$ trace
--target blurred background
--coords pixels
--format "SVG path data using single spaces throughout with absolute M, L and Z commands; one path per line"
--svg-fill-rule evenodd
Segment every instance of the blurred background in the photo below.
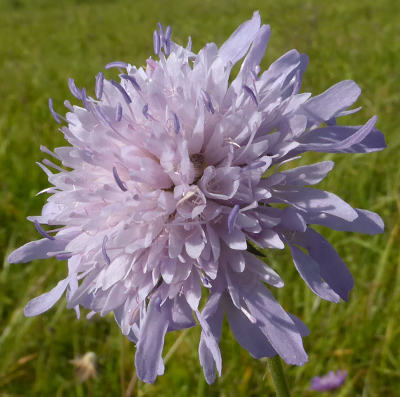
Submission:
M 385 234 L 377 236 L 366 236 L 320 229 L 338 251 L 353 273 L 355 286 L 348 303 L 334 304 L 322 301 L 310 292 L 297 274 L 287 252 L 266 252 L 268 262 L 284 279 L 287 287 L 273 292 L 285 309 L 299 316 L 310 327 L 311 335 L 304 340 L 311 361 L 303 367 L 285 366 L 293 396 L 311 396 L 319 394 L 309 390 L 311 377 L 339 369 L 348 370 L 348 380 L 335 396 L 397 396 L 400 389 L 400 231 L 399 203 L 400 146 L 400 2 L 389 0 L 328 1 L 314 0 L 247 0 L 151 0 L 0 0 L 0 251 L 4 259 L 0 269 L 0 396 L 274 396 L 273 388 L 263 360 L 254 360 L 235 341 L 228 328 L 224 327 L 222 342 L 223 375 L 211 386 L 206 385 L 198 359 L 199 329 L 167 334 L 165 350 L 167 372 L 151 386 L 136 380 L 134 372 L 134 345 L 122 336 L 112 316 L 77 320 L 73 311 L 66 310 L 64 298 L 51 310 L 36 318 L 24 318 L 23 307 L 30 299 L 52 288 L 56 281 L 66 276 L 66 263 L 49 260 L 10 266 L 5 259 L 14 248 L 39 237 L 33 225 L 25 217 L 38 214 L 47 197 L 34 195 L 48 185 L 46 176 L 34 163 L 44 158 L 38 147 L 42 144 L 51 148 L 66 145 L 48 109 L 48 97 L 53 98 L 56 111 L 64 114 L 63 99 L 76 103 L 68 89 L 67 81 L 70 76 L 93 97 L 95 76 L 108 62 L 120 60 L 139 66 L 153 53 L 152 33 L 157 22 L 173 26 L 173 40 L 184 45 L 191 34 L 195 52 L 209 41 L 221 44 L 237 26 L 259 9 L 263 22 L 271 25 L 272 35 L 263 68 L 293 47 L 309 55 L 310 63 L 304 78 L 303 92 L 320 93 L 339 80 L 354 79 L 364 91 L 357 105 L 364 107 L 359 113 L 348 117 L 347 124 L 363 124 L 374 114 L 378 115 L 378 128 L 385 133 L 388 147 L 384 152 L 352 155 L 306 154 L 305 163 L 334 159 L 337 167 L 319 187 L 336 193 L 354 206 L 378 212 L 387 224 Z M 76 374 L 77 360 L 90 351 L 85 361 L 95 363 L 96 376 L 84 380 Z

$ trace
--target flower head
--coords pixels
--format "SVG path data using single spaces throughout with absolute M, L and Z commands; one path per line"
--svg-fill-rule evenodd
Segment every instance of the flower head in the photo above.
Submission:
M 331 371 L 326 375 L 321 377 L 314 377 L 311 381 L 311 389 L 317 391 L 329 391 L 337 389 L 343 385 L 347 377 L 347 371 L 338 370 L 337 372 Z
M 286 53 L 261 74 L 259 65 L 270 37 L 270 26 L 262 25 L 257 11 L 251 19 L 242 24 L 220 48 L 211 42 L 196 54 L 191 49 L 191 40 L 185 49 L 171 40 L 171 29 L 160 26 L 153 36 L 156 59 L 148 58 L 146 68 L 137 68 L 123 62 L 113 62 L 105 67 L 120 69 L 119 81 L 107 80 L 101 72 L 96 76 L 95 97 L 76 87 L 72 78 L 69 83 L 72 94 L 83 103 L 81 107 L 65 103 L 69 111 L 61 130 L 69 144 L 52 152 L 43 146 L 42 151 L 55 158 L 61 165 L 45 160 L 40 164 L 53 186 L 45 190 L 50 196 L 40 216 L 30 217 L 43 239 L 29 243 L 13 252 L 8 259 L 12 263 L 52 257 L 68 261 L 68 274 L 54 289 L 30 301 L 24 310 L 27 316 L 37 315 L 51 308 L 66 291 L 68 306 L 79 314 L 80 306 L 90 309 L 89 315 L 113 313 L 122 333 L 137 344 L 136 365 L 138 376 L 146 382 L 153 382 L 164 370 L 162 351 L 166 332 L 194 326 L 196 317 L 202 328 L 199 354 L 207 382 L 211 383 L 221 369 L 220 340 L 222 319 L 226 315 L 236 340 L 256 358 L 278 354 L 289 364 L 302 365 L 308 360 L 301 341 L 309 331 L 298 318 L 284 311 L 264 283 L 277 288 L 285 285 L 279 275 L 259 258 L 257 247 L 275 249 L 290 248 L 296 269 L 309 287 L 320 297 L 335 302 L 347 299 L 354 282 L 349 270 L 326 240 L 309 225 L 325 225 L 336 230 L 356 231 L 371 234 L 382 232 L 383 224 L 379 216 L 366 210 L 355 209 L 332 193 L 308 187 L 321 181 L 333 168 L 333 162 L 327 161 L 283 171 L 281 165 L 295 162 L 304 152 L 363 153 L 380 150 L 385 146 L 383 134 L 374 128 L 375 116 L 362 126 L 336 125 L 335 119 L 358 110 L 348 110 L 361 93 L 354 81 L 342 81 L 318 96 L 299 92 L 308 57 L 293 50 Z M 230 84 L 231 69 L 244 57 L 239 73 Z M 201 312 L 198 305 L 203 294 L 207 302 Z M 57 121 L 62 122 L 62 117 L 54 111 L 50 100 L 50 108 Z M 51 226 L 50 230 L 42 230 L 42 224 Z

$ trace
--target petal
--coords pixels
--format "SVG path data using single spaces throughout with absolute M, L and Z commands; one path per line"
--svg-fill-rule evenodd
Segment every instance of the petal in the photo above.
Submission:
M 249 352 L 254 358 L 271 357 L 277 354 L 269 342 L 266 336 L 262 332 L 257 324 L 252 324 L 244 314 L 234 306 L 227 302 L 224 306 L 231 329 L 235 338 L 241 346 Z
M 207 240 L 208 242 L 211 246 L 213 254 L 214 260 L 215 261 L 219 260 L 220 250 L 220 240 L 218 235 L 212 226 L 208 223 L 206 224 L 207 236 Z
M 46 238 L 44 239 L 38 240 L 30 242 L 19 248 L 11 253 L 7 259 L 8 263 L 24 263 L 29 262 L 36 259 L 45 259 L 50 257 L 49 253 L 59 252 L 64 250 L 68 242 L 68 241 L 62 239 L 58 239 L 52 240 Z
M 28 302 L 24 309 L 25 316 L 30 317 L 38 315 L 43 313 L 50 309 L 62 296 L 69 282 L 69 278 L 64 279 L 58 282 L 58 283 L 52 290 L 37 297 Z
M 164 281 L 168 284 L 169 284 L 173 281 L 176 270 L 177 270 L 176 261 L 175 259 L 165 258 L 164 257 L 161 261 L 160 268 L 161 274 Z
M 227 200 L 232 198 L 236 193 L 239 187 L 240 181 L 240 167 L 225 167 L 217 168 L 210 166 L 205 169 L 202 177 L 199 182 L 199 186 L 202 190 L 205 196 L 211 198 L 219 200 Z
M 353 288 L 354 284 L 353 278 L 349 270 L 335 250 L 324 237 L 309 227 L 306 233 L 296 235 L 294 242 L 302 246 L 307 249 L 310 257 L 319 264 L 321 275 L 328 284 L 343 300 L 347 301 L 350 290 Z
M 298 318 L 295 315 L 288 313 L 290 317 L 298 329 L 301 336 L 304 337 L 308 336 L 310 333 L 310 331 L 306 325 Z
M 345 220 L 325 213 L 317 214 L 306 214 L 304 217 L 308 224 L 316 224 L 326 226 L 332 229 L 340 231 L 346 231 L 362 233 L 371 235 L 383 233 L 384 229 L 384 224 L 382 218 L 377 214 L 367 210 L 359 209 L 355 209 L 358 215 L 356 219 L 350 222 Z
M 310 150 L 318 152 L 341 153 L 365 153 L 383 150 L 386 146 L 384 135 L 377 128 L 372 128 L 366 136 L 361 140 L 357 139 L 357 143 L 353 143 L 352 146 L 342 149 L 335 149 L 335 145 L 337 146 L 341 143 L 352 137 L 360 131 L 364 126 L 340 126 L 337 125 L 311 130 L 302 135 L 298 140 L 301 144 L 297 150 L 300 153 L 307 150 Z
M 268 229 L 264 229 L 261 233 L 257 234 L 252 234 L 249 238 L 253 241 L 259 246 L 263 248 L 283 249 L 284 248 L 284 244 L 279 235 L 275 231 Z
M 201 227 L 199 226 L 198 228 L 194 229 L 191 235 L 186 239 L 185 244 L 186 251 L 187 253 L 190 257 L 195 259 L 199 258 L 205 246 L 204 236 L 204 232 L 203 232 Z
M 244 255 L 247 270 L 248 269 L 254 273 L 265 282 L 277 288 L 280 288 L 284 286 L 284 282 L 278 274 L 266 264 L 261 260 L 254 255 L 246 252 Z
M 244 233 L 237 229 L 233 229 L 232 233 L 228 233 L 228 231 L 221 228 L 220 229 L 220 236 L 228 246 L 230 248 L 234 250 L 244 250 L 247 248 L 247 244 L 246 237 Z
M 356 130 L 353 130 L 353 133 L 342 140 L 330 143 L 311 143 L 299 145 L 299 149 L 307 151 L 339 152 L 345 151 L 353 146 L 358 144 L 364 140 L 374 129 L 374 126 L 377 120 L 377 116 L 373 116 L 367 123 Z M 321 128 L 322 131 L 316 130 L 312 131 L 317 134 L 321 134 L 323 136 L 328 133 L 330 128 L 334 128 L 337 126 L 330 126 L 332 127 Z M 304 142 L 302 138 L 300 138 L 299 141 Z
M 281 225 L 288 229 L 292 231 L 296 231 L 305 232 L 307 228 L 307 224 L 305 220 L 305 216 L 308 214 L 300 214 L 298 211 L 291 207 L 287 207 L 283 210 L 282 215 L 282 220 L 280 225 Z
M 124 286 L 119 283 L 113 286 L 110 290 L 107 296 L 107 298 L 101 310 L 101 315 L 103 316 L 107 314 L 107 313 L 120 306 L 125 302 L 126 298 L 126 291 L 124 287 Z
M 339 217 L 348 221 L 352 221 L 358 217 L 357 212 L 347 203 L 334 194 L 329 192 L 311 188 L 301 188 L 295 191 L 275 191 L 274 197 L 282 199 L 282 201 L 292 205 L 295 207 L 310 213 L 317 213 L 324 212 Z
M 232 66 L 240 59 L 246 54 L 251 43 L 253 42 L 260 27 L 260 16 L 258 12 L 254 12 L 252 19 L 247 21 L 240 25 L 224 44 L 219 48 L 218 56 L 224 60 L 226 64 L 230 64 Z
M 238 272 L 243 272 L 245 268 L 245 262 L 244 258 L 243 253 L 230 250 L 226 250 L 225 255 L 224 255 L 227 261 L 231 267 L 233 271 Z
M 246 56 L 242 64 L 241 69 L 236 79 L 232 82 L 232 86 L 235 87 L 236 91 L 242 86 L 249 73 L 255 70 L 255 67 L 259 65 L 265 53 L 270 36 L 271 31 L 270 26 L 266 25 L 262 25 L 258 31 L 255 37 L 250 50 Z
M 288 75 L 299 65 L 300 61 L 300 55 L 298 51 L 293 49 L 289 51 L 283 55 L 271 64 L 267 71 L 262 74 L 261 79 L 267 82 L 273 82 L 279 79 L 283 80 Z
M 294 186 L 313 185 L 318 183 L 324 179 L 328 173 L 332 170 L 334 166 L 334 162 L 329 161 L 322 162 L 307 166 L 303 166 L 299 167 L 286 171 L 280 172 L 286 176 L 285 180 L 286 184 Z
M 182 296 L 175 297 L 172 309 L 172 320 L 170 321 L 168 331 L 179 330 L 192 327 L 196 325 L 196 323 L 193 317 L 192 310 L 188 304 L 187 305 L 186 299 Z
M 329 287 L 327 283 L 322 280 L 318 263 L 315 262 L 312 258 L 305 254 L 299 249 L 293 245 L 289 245 L 291 250 L 294 264 L 299 273 L 303 279 L 312 291 L 317 295 L 323 299 L 334 302 L 340 302 L 340 297 Z
M 260 329 L 267 337 L 272 346 L 275 350 L 288 364 L 299 365 L 303 365 L 308 359 L 307 355 L 304 350 L 300 333 L 290 316 L 282 308 L 267 289 L 263 285 L 257 285 L 243 297 L 251 313 L 260 323 Z
M 153 383 L 158 375 L 161 375 L 163 367 L 162 353 L 165 335 L 167 331 L 171 315 L 171 305 L 168 299 L 161 307 L 159 301 L 156 297 L 151 299 L 142 326 L 141 324 L 139 339 L 135 356 L 135 363 L 138 376 L 141 380 L 147 383 Z
M 345 80 L 334 85 L 321 94 L 310 99 L 303 106 L 304 110 L 311 116 L 317 120 L 315 121 L 322 122 L 328 120 L 335 116 L 339 112 L 345 110 L 355 102 L 361 93 L 361 90 L 355 82 L 350 80 Z
M 105 269 L 104 278 L 102 288 L 103 290 L 107 290 L 109 288 L 117 282 L 123 279 L 126 275 L 128 270 L 131 263 L 131 258 L 127 255 L 120 255 L 111 262 L 109 266 Z
M 197 310 L 201 297 L 201 286 L 199 277 L 196 271 L 193 270 L 190 275 L 185 281 L 183 285 L 183 289 L 185 297 L 188 303 L 193 310 Z
M 205 319 L 203 315 L 206 307 L 201 315 L 199 312 L 197 316 L 202 329 L 201 337 L 199 347 L 199 357 L 207 383 L 210 384 L 214 382 L 216 376 L 215 367 L 220 375 L 221 374 L 222 364 L 222 360 L 218 343 L 221 336 L 223 315 L 223 311 L 222 307 L 219 303 L 219 299 L 214 299 L 211 304 L 216 308 L 210 311 L 213 312 Z

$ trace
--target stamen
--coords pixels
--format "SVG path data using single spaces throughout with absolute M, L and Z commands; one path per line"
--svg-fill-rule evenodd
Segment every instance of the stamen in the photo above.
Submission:
M 137 91 L 141 91 L 141 89 L 139 85 L 134 77 L 127 74 L 121 74 L 120 77 L 130 81 L 133 86 Z
M 172 33 L 172 27 L 168 25 L 165 32 L 165 41 L 166 41 L 170 40 Z
M 164 39 L 164 30 L 163 26 L 159 21 L 157 24 L 158 30 L 160 37 L 161 41 L 165 40 Z
M 108 255 L 107 256 L 106 248 L 106 244 L 108 240 L 108 237 L 106 236 L 104 236 L 102 246 L 102 252 L 104 259 L 108 266 L 109 264 L 110 266 L 111 261 Z
M 154 30 L 153 35 L 153 45 L 154 51 L 156 55 L 159 55 L 161 47 L 159 32 L 158 34 L 157 30 Z
M 206 288 L 210 288 L 212 286 L 208 277 L 204 276 L 204 274 L 200 274 L 200 276 L 202 283 Z
M 73 96 L 74 95 L 77 99 L 81 100 L 81 90 L 79 90 L 76 86 L 73 78 L 69 78 L 68 83 L 69 88 Z
M 171 26 L 167 26 L 165 33 L 164 44 L 164 50 L 167 56 L 168 54 L 169 56 L 170 50 L 171 41 L 170 39 L 172 34 L 172 30 Z
M 115 119 L 118 122 L 120 122 L 122 117 L 122 107 L 120 103 L 118 103 L 116 108 Z
M 61 124 L 61 120 L 60 117 L 61 117 L 58 113 L 54 111 L 53 104 L 53 102 L 51 98 L 49 98 L 48 103 L 50 111 L 53 117 L 57 123 Z
M 143 115 L 148 119 L 149 117 L 148 111 L 149 105 L 147 104 L 145 104 L 142 110 Z
M 96 77 L 95 94 L 97 99 L 100 100 L 102 96 L 103 92 L 104 74 L 101 72 L 99 72 Z
M 243 85 L 243 89 L 247 92 L 255 104 L 257 107 L 258 105 L 258 101 L 255 94 L 251 88 L 246 85 Z
M 89 105 L 87 101 L 87 99 L 86 88 L 82 88 L 81 93 L 81 100 L 85 108 L 90 112 Z
M 44 159 L 43 162 L 44 164 L 53 168 L 61 172 L 65 172 L 65 170 L 60 167 L 59 166 L 55 164 L 51 161 L 47 159 Z
M 120 84 L 113 80 L 110 80 L 110 83 L 116 88 L 117 88 L 124 98 L 127 104 L 129 105 L 132 101 L 131 99 L 125 90 Z
M 180 130 L 180 124 L 179 120 L 177 116 L 174 112 L 172 112 L 174 123 L 174 129 L 176 134 L 178 134 Z
M 115 62 L 108 63 L 105 67 L 105 69 L 118 68 L 123 68 L 127 69 L 128 65 L 127 63 L 120 61 L 113 61 Z
M 69 100 L 65 100 L 64 102 L 64 106 L 72 112 L 74 111 L 73 107 L 70 102 Z
M 116 182 L 119 188 L 124 192 L 128 190 L 127 186 L 126 185 L 120 178 L 117 171 L 116 167 L 114 165 L 113 170 L 113 175 Z
M 225 138 L 224 141 L 225 142 L 236 147 L 240 149 L 241 147 L 238 143 L 232 140 L 232 138 L 228 137 L 230 138 Z
M 40 148 L 41 151 L 59 160 L 61 159 L 53 152 L 46 147 L 47 146 L 41 145 Z
M 38 232 L 44 237 L 50 240 L 55 240 L 55 237 L 54 237 L 50 235 L 42 228 L 38 222 L 35 219 L 34 224 Z
M 202 89 L 201 91 L 204 103 L 208 111 L 213 114 L 215 113 L 215 109 L 214 108 L 210 97 L 207 91 L 206 91 Z
M 186 47 L 187 50 L 190 51 L 191 51 L 192 47 L 192 39 L 190 35 L 188 38 L 188 43 Z
M 228 217 L 228 232 L 230 235 L 233 231 L 234 226 L 239 212 L 240 207 L 237 203 L 232 209 Z

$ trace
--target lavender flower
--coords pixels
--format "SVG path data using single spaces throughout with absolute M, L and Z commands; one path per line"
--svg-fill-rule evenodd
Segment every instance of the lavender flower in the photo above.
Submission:
M 52 257 L 68 261 L 68 275 L 50 291 L 30 301 L 25 308 L 25 316 L 37 315 L 51 308 L 65 292 L 69 308 L 74 308 L 79 317 L 80 306 L 90 310 L 88 315 L 113 313 L 122 333 L 137 345 L 136 362 L 137 374 L 144 382 L 153 382 L 164 370 L 162 351 L 166 332 L 196 326 L 196 317 L 202 329 L 198 355 L 208 383 L 213 382 L 222 365 L 219 347 L 222 320 L 225 313 L 235 338 L 255 358 L 279 355 L 288 363 L 302 366 L 308 359 L 301 340 L 309 331 L 298 318 L 285 312 L 264 283 L 277 288 L 285 285 L 279 275 L 261 260 L 257 248 L 276 249 L 290 248 L 297 271 L 314 293 L 329 301 L 347 300 L 354 281 L 351 274 L 332 246 L 309 225 L 316 224 L 339 230 L 373 234 L 383 232 L 383 222 L 377 214 L 352 207 L 332 193 L 308 187 L 317 184 L 332 170 L 334 163 L 327 161 L 282 171 L 280 165 L 292 163 L 307 151 L 335 153 L 366 153 L 384 149 L 383 134 L 375 128 L 375 116 L 362 126 L 336 125 L 335 120 L 357 110 L 347 110 L 358 98 L 361 89 L 352 81 L 342 81 L 314 98 L 308 93 L 299 94 L 303 74 L 308 63 L 306 55 L 291 49 L 261 74 L 259 65 L 269 40 L 270 27 L 261 23 L 257 11 L 251 19 L 242 24 L 220 48 L 210 42 L 197 54 L 171 41 L 171 28 L 160 27 L 154 34 L 154 47 L 159 59 L 148 58 L 146 68 L 137 68 L 119 61 L 107 65 L 121 69 L 120 81 L 108 80 L 100 73 L 96 79 L 96 100 L 70 82 L 72 93 L 82 101 L 83 107 L 73 106 L 66 116 L 67 124 L 61 130 L 70 146 L 44 151 L 60 162 L 62 167 L 47 160 L 41 165 L 53 186 L 43 192 L 51 194 L 40 215 L 28 218 L 45 238 L 27 244 L 12 253 L 7 260 L 16 263 Z M 244 57 L 240 71 L 233 81 L 229 82 L 232 67 Z M 201 312 L 198 304 L 203 294 L 207 302 Z M 39 224 L 51 226 L 45 231 Z
M 311 381 L 311 389 L 317 391 L 329 391 L 334 390 L 342 386 L 346 379 L 347 375 L 347 371 L 338 370 L 337 372 L 331 371 L 326 375 L 321 377 L 314 377 Z

